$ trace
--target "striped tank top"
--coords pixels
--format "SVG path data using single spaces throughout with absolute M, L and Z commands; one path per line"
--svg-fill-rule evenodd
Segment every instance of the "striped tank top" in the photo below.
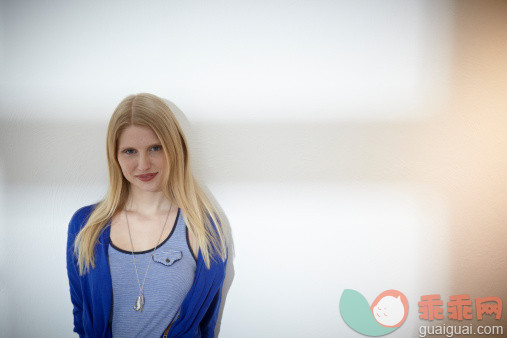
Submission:
M 181 304 L 191 287 L 195 278 L 196 262 L 189 243 L 188 230 L 179 209 L 171 234 L 157 247 L 153 256 L 146 279 L 143 290 L 145 302 L 142 312 L 133 309 L 140 292 L 131 252 L 120 249 L 111 242 L 108 249 L 109 262 L 112 281 L 113 296 L 112 315 L 112 337 L 161 337 L 164 331 L 178 317 Z M 153 249 L 134 253 L 141 286 L 151 257 Z

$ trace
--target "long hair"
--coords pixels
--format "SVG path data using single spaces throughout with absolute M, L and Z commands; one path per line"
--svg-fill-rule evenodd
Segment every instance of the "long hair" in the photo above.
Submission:
M 224 262 L 227 254 L 226 243 L 226 238 L 219 213 L 196 181 L 191 171 L 187 143 L 181 128 L 172 111 L 163 100 L 153 94 L 142 93 L 135 95 L 130 95 L 120 102 L 110 120 L 107 132 L 107 158 L 109 174 L 109 188 L 103 200 L 98 203 L 85 224 L 75 239 L 74 248 L 78 263 L 80 274 L 85 275 L 90 269 L 95 267 L 95 256 L 94 252 L 100 236 L 107 225 L 109 220 L 121 211 L 125 205 L 129 192 L 129 183 L 123 175 L 117 157 L 118 139 L 121 133 L 130 125 L 146 126 L 152 129 L 161 142 L 169 170 L 164 171 L 162 190 L 166 198 L 174 202 L 180 207 L 185 221 L 189 226 L 197 241 L 206 265 L 209 269 L 212 260 L 218 257 Z

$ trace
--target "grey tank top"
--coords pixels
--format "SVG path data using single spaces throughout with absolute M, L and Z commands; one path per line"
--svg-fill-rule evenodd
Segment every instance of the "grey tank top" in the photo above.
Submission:
M 195 278 L 196 262 L 189 244 L 188 230 L 179 209 L 171 234 L 159 245 L 154 254 L 153 259 L 150 265 L 143 291 L 145 302 L 142 312 L 134 310 L 135 302 L 140 293 L 133 261 L 132 252 L 117 248 L 111 241 L 108 250 L 109 262 L 112 281 L 113 296 L 112 315 L 112 337 L 161 337 L 164 331 L 178 317 L 181 304 L 191 287 Z M 153 249 L 134 253 L 140 282 L 142 284 Z

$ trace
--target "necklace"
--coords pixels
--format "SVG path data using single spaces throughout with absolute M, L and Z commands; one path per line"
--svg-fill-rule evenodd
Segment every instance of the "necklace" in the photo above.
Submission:
M 137 279 L 140 291 L 140 295 L 138 296 L 134 305 L 134 310 L 142 312 L 145 302 L 145 298 L 143 292 L 143 290 L 149 268 L 155 252 L 159 244 L 166 226 L 169 215 L 172 208 L 172 204 L 171 204 L 163 226 L 162 231 L 160 235 L 156 245 L 152 252 L 145 274 L 144 279 L 142 285 L 141 285 L 140 281 L 133 248 L 133 243 L 129 224 L 126 210 L 124 210 L 126 220 L 131 244 L 131 250 Z

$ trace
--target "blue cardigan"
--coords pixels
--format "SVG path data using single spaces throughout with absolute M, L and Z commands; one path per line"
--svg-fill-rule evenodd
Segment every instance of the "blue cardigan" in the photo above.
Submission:
M 74 326 L 74 331 L 78 333 L 80 337 L 112 337 L 110 318 L 112 307 L 112 286 L 107 253 L 110 240 L 110 227 L 105 228 L 95 249 L 96 266 L 83 276 L 79 275 L 76 258 L 73 252 L 75 238 L 88 219 L 95 206 L 91 205 L 82 208 L 75 212 L 69 224 L 67 248 L 67 269 L 70 287 L 71 300 L 73 304 Z M 210 270 L 206 266 L 199 250 L 194 283 L 182 303 L 179 317 L 172 325 L 168 337 L 214 337 L 214 331 L 220 306 L 223 281 L 224 281 L 226 264 L 218 257 L 216 262 L 212 260 Z

